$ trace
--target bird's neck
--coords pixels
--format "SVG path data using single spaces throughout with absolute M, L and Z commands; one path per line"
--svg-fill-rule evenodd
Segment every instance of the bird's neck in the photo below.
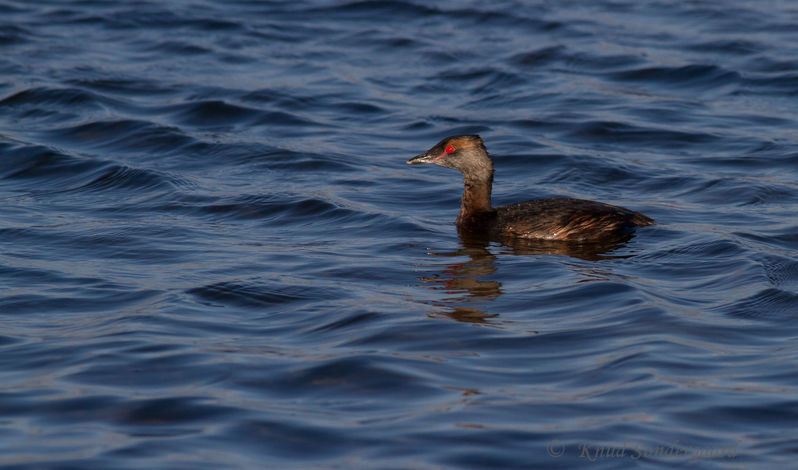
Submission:
M 491 195 L 493 179 L 493 169 L 491 164 L 490 167 L 483 168 L 476 172 L 464 173 L 464 190 L 462 198 L 460 211 L 457 220 L 457 225 L 464 227 L 473 224 L 479 224 L 485 216 L 492 213 L 491 199 Z

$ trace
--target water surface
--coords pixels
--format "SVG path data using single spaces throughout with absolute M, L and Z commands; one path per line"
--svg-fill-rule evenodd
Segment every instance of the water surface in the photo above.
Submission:
M 428 2 L 227 1 L 111 2 L 100 0 L 28 2 L 0 0 L 0 385 L 0 464 L 5 468 L 208 468 L 520 469 L 539 468 L 771 468 L 794 464 L 798 397 L 798 257 L 798 133 L 798 5 L 780 1 Z M 496 162 L 495 204 L 555 195 L 601 200 L 645 213 L 658 221 L 623 244 L 597 249 L 465 243 L 453 227 L 462 186 L 459 174 L 440 167 L 409 167 L 404 162 L 449 134 L 482 134 Z

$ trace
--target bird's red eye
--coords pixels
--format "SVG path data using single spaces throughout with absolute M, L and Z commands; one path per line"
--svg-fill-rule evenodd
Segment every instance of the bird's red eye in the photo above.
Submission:
M 445 151 L 448 155 L 448 153 L 453 153 L 455 150 L 456 149 L 452 146 L 450 145 L 446 147 Z

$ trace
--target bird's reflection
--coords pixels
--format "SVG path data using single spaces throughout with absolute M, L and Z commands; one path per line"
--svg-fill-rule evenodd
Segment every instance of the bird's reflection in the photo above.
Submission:
M 433 302 L 439 309 L 430 315 L 441 316 L 464 322 L 477 323 L 487 323 L 499 314 L 487 312 L 483 309 L 503 293 L 501 282 L 493 280 L 482 280 L 497 271 L 497 256 L 489 248 L 498 248 L 499 255 L 563 255 L 587 261 L 593 261 L 631 257 L 631 254 L 611 254 L 624 246 L 633 236 L 608 241 L 587 243 L 541 240 L 510 240 L 491 246 L 491 241 L 482 237 L 467 236 L 460 233 L 460 248 L 452 252 L 431 252 L 432 255 L 442 257 L 457 257 L 468 256 L 469 262 L 450 264 L 434 275 L 418 278 L 432 289 L 444 291 L 452 296 Z M 591 267 L 585 275 L 586 279 L 607 279 L 610 274 L 597 267 Z
M 448 264 L 444 270 L 434 276 L 418 278 L 423 282 L 430 283 L 433 289 L 440 289 L 455 296 L 446 298 L 434 304 L 442 309 L 432 315 L 442 315 L 460 321 L 475 323 L 485 323 L 487 319 L 498 315 L 489 314 L 469 304 L 481 304 L 492 300 L 501 295 L 501 283 L 497 281 L 488 281 L 479 279 L 495 272 L 496 268 L 496 257 L 487 248 L 487 244 L 475 244 L 462 242 L 462 247 L 454 252 L 442 253 L 430 253 L 436 256 L 449 257 L 455 257 L 468 256 L 470 260 L 466 263 Z

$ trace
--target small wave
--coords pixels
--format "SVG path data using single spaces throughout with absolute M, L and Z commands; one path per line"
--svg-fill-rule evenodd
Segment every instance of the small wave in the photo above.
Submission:
M 510 11 L 493 8 L 467 8 L 444 9 L 443 12 L 446 18 L 456 18 L 461 21 L 466 20 L 470 20 L 481 28 L 489 25 L 495 27 L 516 27 L 521 26 L 527 31 L 545 33 L 551 33 L 561 29 L 568 24 L 559 21 L 542 19 L 536 14 L 529 15 L 524 9 L 517 9 Z
M 160 172 L 146 169 L 131 168 L 127 166 L 112 164 L 102 169 L 99 175 L 84 185 L 74 189 L 73 191 L 81 192 L 92 191 L 108 191 L 112 192 L 123 190 L 127 193 L 131 190 L 141 191 L 157 189 L 173 189 L 181 186 L 185 186 L 179 178 Z
M 194 143 L 195 139 L 186 135 L 176 127 L 165 126 L 148 121 L 124 119 L 120 120 L 96 121 L 69 127 L 54 129 L 45 133 L 50 140 L 60 143 L 74 145 L 80 148 L 97 149 L 107 149 L 119 152 L 140 154 L 146 152 L 158 154 L 171 154 L 177 152 Z
M 497 89 L 505 88 L 509 88 L 526 83 L 526 81 L 521 75 L 511 72 L 497 70 L 493 68 L 477 68 L 464 71 L 458 68 L 444 71 L 438 74 L 435 80 L 447 87 L 457 83 L 471 85 L 470 94 L 477 95 L 489 92 L 493 92 Z
M 189 289 L 188 293 L 206 301 L 218 304 L 232 305 L 242 307 L 255 307 L 276 306 L 289 303 L 301 303 L 310 301 L 323 300 L 329 297 L 329 293 L 324 289 L 305 286 L 294 286 L 276 285 L 258 280 L 238 280 L 215 283 L 200 287 Z
M 737 232 L 735 235 L 767 245 L 784 249 L 793 252 L 798 251 L 798 225 L 769 231 L 764 230 L 760 232 Z
M 4 312 L 10 314 L 33 314 L 45 311 L 52 314 L 59 313 L 68 313 L 107 312 L 114 309 L 131 308 L 157 295 L 156 291 L 131 289 L 130 287 L 120 288 L 89 288 L 81 286 L 77 295 L 67 295 L 52 291 L 46 294 L 28 293 L 8 295 L 0 299 L 0 308 Z
M 740 200 L 739 205 L 763 205 L 773 203 L 783 204 L 793 202 L 798 202 L 798 188 L 786 185 L 774 183 L 756 183 L 740 181 L 739 187 L 737 189 L 735 199 Z
M 676 87 L 686 87 L 696 89 L 706 89 L 726 85 L 741 85 L 741 75 L 737 72 L 728 70 L 716 65 L 690 64 L 685 66 L 673 67 L 646 67 L 612 73 L 608 76 L 615 80 L 648 83 L 655 83 L 661 86 Z
M 210 100 L 187 103 L 180 105 L 176 108 L 174 115 L 181 123 L 204 127 L 237 124 L 254 120 L 259 114 L 258 110 L 237 105 L 230 104 L 226 102 L 217 100 Z
M 0 179 L 15 180 L 18 187 L 24 183 L 25 187 L 37 194 L 52 193 L 79 193 L 100 191 L 109 192 L 117 198 L 130 196 L 130 191 L 148 191 L 154 189 L 170 189 L 191 186 L 186 180 L 164 172 L 143 168 L 134 168 L 97 159 L 79 157 L 58 151 L 52 148 L 35 145 L 13 145 L 0 143 L 0 149 L 5 148 L 5 158 L 0 166 Z M 117 193 L 120 189 L 125 191 Z
M 782 56 L 770 57 L 769 56 L 757 55 L 746 62 L 746 64 L 752 71 L 768 74 L 793 73 L 798 72 L 798 60 L 791 60 L 790 58 Z
M 793 321 L 796 319 L 796 312 L 798 312 L 798 294 L 777 288 L 773 287 L 769 287 L 751 296 L 727 304 L 717 308 L 719 311 L 732 316 L 756 320 Z
M 121 425 L 167 427 L 171 425 L 183 425 L 201 422 L 213 423 L 222 417 L 227 417 L 236 412 L 236 408 L 210 403 L 202 403 L 206 400 L 198 398 L 186 397 L 172 397 L 137 400 L 130 400 L 123 403 L 117 403 L 113 407 L 117 412 L 106 415 L 115 417 L 114 422 Z M 82 416 L 86 414 L 79 411 L 81 407 L 74 407 L 69 403 L 62 407 L 71 414 Z M 175 364 L 173 358 L 159 358 L 158 364 L 154 360 L 150 365 L 163 367 L 165 362 Z
M 156 52 L 166 54 L 173 54 L 181 57 L 210 54 L 214 50 L 199 45 L 177 40 L 169 40 L 167 41 L 160 42 L 147 48 L 146 51 L 151 52 Z
M 549 46 L 537 49 L 529 52 L 525 52 L 513 55 L 510 60 L 520 66 L 530 66 L 535 67 L 544 66 L 564 59 L 568 56 L 566 55 L 567 47 L 560 45 L 555 46 Z
M 761 264 L 767 278 L 774 288 L 786 289 L 792 287 L 795 292 L 794 286 L 798 286 L 798 261 L 792 260 L 784 257 L 772 255 L 762 257 Z
M 750 93 L 773 94 L 777 96 L 798 96 L 798 73 L 778 73 L 780 74 L 748 75 L 742 83 L 746 86 L 745 93 Z
M 356 171 L 358 165 L 345 156 L 335 155 L 325 155 L 309 152 L 298 152 L 280 148 L 258 148 L 241 155 L 238 161 L 267 169 L 286 172 L 304 172 L 311 171 L 319 174 L 323 172 L 334 173 L 350 173 Z
M 194 423 L 211 422 L 223 415 L 229 415 L 235 408 L 211 404 L 200 403 L 201 400 L 189 397 L 178 397 L 146 399 L 127 399 L 111 396 L 93 396 L 85 397 L 41 400 L 40 411 L 59 418 L 53 421 L 66 421 L 79 423 L 83 421 L 102 422 L 115 425 L 143 427 L 150 426 L 167 429 L 173 426 L 184 426 Z M 71 375 L 71 379 L 79 382 L 100 383 L 99 380 L 87 380 L 92 371 Z M 158 365 L 153 362 L 149 368 L 140 370 L 148 370 L 150 374 L 155 374 L 151 379 L 158 375 L 155 371 Z M 179 435 L 186 431 L 174 429 L 170 431 Z M 163 363 L 174 363 L 165 357 L 160 367 L 164 367 Z M 178 385 L 164 376 L 168 383 Z M 118 376 L 119 368 L 113 376 Z M 153 387 L 158 382 L 150 382 Z M 111 383 L 120 383 L 117 379 Z
M 681 191 L 676 195 L 680 198 L 687 198 L 695 202 L 721 204 L 725 205 L 734 204 L 741 206 L 762 205 L 775 202 L 784 203 L 798 200 L 798 189 L 791 186 L 772 182 L 758 182 L 742 177 L 726 177 L 724 178 L 704 178 L 696 179 L 689 185 L 685 184 L 687 180 L 682 181 L 678 186 L 674 184 L 674 188 L 681 188 Z
M 528 52 L 516 54 L 510 57 L 511 62 L 523 68 L 543 68 L 557 63 L 569 70 L 582 70 L 592 73 L 600 71 L 634 66 L 643 62 L 643 56 L 626 54 L 618 55 L 603 55 L 592 53 L 577 53 L 569 51 L 565 46 L 559 45 L 545 47 Z
M 29 144 L 0 144 L 5 147 L 4 157 L 0 163 L 0 178 L 10 180 L 16 180 L 16 184 L 24 184 L 29 188 L 40 188 L 47 183 L 52 183 L 61 188 L 77 183 L 88 174 L 102 166 L 101 162 L 76 157 L 45 146 Z
M 441 394 L 439 390 L 413 375 L 397 370 L 390 366 L 391 360 L 369 355 L 352 355 L 347 357 L 311 362 L 297 362 L 290 368 L 267 374 L 258 374 L 242 381 L 241 385 L 250 389 L 256 389 L 264 393 L 276 393 L 290 395 L 300 393 L 308 398 L 320 394 L 328 395 L 331 391 L 351 396 L 405 396 L 409 395 L 420 396 Z
M 264 125 L 298 126 L 307 125 L 318 125 L 318 122 L 313 121 L 305 115 L 301 117 L 296 114 L 298 112 L 334 114 L 343 113 L 349 116 L 355 116 L 359 119 L 368 116 L 374 116 L 387 113 L 386 108 L 375 102 L 359 100 L 345 100 L 338 96 L 313 94 L 309 96 L 300 94 L 291 95 L 279 90 L 267 89 L 262 89 L 248 93 L 241 98 L 243 102 L 250 102 L 267 103 L 274 107 L 279 108 L 279 111 L 260 111 L 262 114 L 256 123 Z
M 214 128 L 249 125 L 279 126 L 309 126 L 315 123 L 290 113 L 279 111 L 267 111 L 229 103 L 218 100 L 208 100 L 188 103 L 180 105 L 172 112 L 173 116 L 182 124 L 203 128 Z
M 341 317 L 325 320 L 322 324 L 313 326 L 311 331 L 320 333 L 327 332 L 336 332 L 358 330 L 362 329 L 366 324 L 372 324 L 379 319 L 381 315 L 373 312 L 365 312 L 357 311 Z
M 576 156 L 569 156 L 564 159 L 560 158 L 557 165 L 551 165 L 551 169 L 541 178 L 546 185 L 558 183 L 572 185 L 580 183 L 587 183 L 593 186 L 600 187 L 606 185 L 611 185 L 618 188 L 625 186 L 633 186 L 649 182 L 651 176 L 647 175 L 644 168 L 606 159 L 589 156 Z
M 707 133 L 689 132 L 663 128 L 643 127 L 616 121 L 587 121 L 579 124 L 576 130 L 570 132 L 569 137 L 596 143 L 601 141 L 621 143 L 637 143 L 666 148 L 670 149 L 690 146 L 699 143 L 709 143 L 717 141 L 719 137 Z
M 19 91 L 1 100 L 0 105 L 4 106 L 15 107 L 37 105 L 47 105 L 51 107 L 77 107 L 98 109 L 102 109 L 105 99 L 98 95 L 88 91 L 75 88 L 60 88 L 38 87 Z
M 3 24 L 0 30 L 0 47 L 9 46 L 15 46 L 27 42 L 32 35 L 28 30 L 19 26 L 11 24 Z
M 236 449 L 235 452 L 256 457 L 252 460 L 271 468 L 300 468 L 293 464 L 300 459 L 305 463 L 300 467 L 347 467 L 358 466 L 352 458 L 349 446 L 364 448 L 374 441 L 371 436 L 361 436 L 359 432 L 352 430 L 350 425 L 315 422 L 311 420 L 302 421 L 296 420 L 292 422 L 284 419 L 258 419 L 248 418 L 235 421 L 234 425 L 226 428 L 214 437 L 214 441 L 222 443 L 227 449 Z M 319 382 L 294 391 L 294 395 L 311 392 L 325 386 L 325 382 Z M 262 393 L 269 397 L 268 392 L 257 392 L 258 396 Z M 268 371 L 261 371 L 265 376 Z M 308 449 L 314 449 L 309 454 Z M 284 395 L 291 396 L 291 392 Z
M 311 220 L 318 224 L 327 223 L 334 221 L 350 220 L 364 215 L 360 212 L 342 207 L 322 199 L 309 197 L 295 197 L 279 195 L 257 196 L 246 195 L 234 197 L 229 201 L 224 201 L 196 206 L 188 206 L 183 204 L 172 208 L 202 216 L 209 216 L 217 220 L 260 220 L 276 222 L 278 220 L 286 224 L 307 223 Z
M 389 15 L 394 18 L 398 16 L 411 19 L 440 14 L 441 11 L 433 7 L 427 6 L 412 2 L 393 0 L 378 0 L 374 1 L 366 0 L 360 0 L 331 6 L 308 10 L 307 14 L 321 14 L 352 17 L 356 18 L 367 14 L 370 19 L 372 15 Z
M 23 13 L 29 10 L 24 7 L 19 7 L 15 5 L 8 3 L 2 3 L 0 6 L 0 13 L 5 14 L 14 14 Z
M 711 41 L 703 42 L 691 45 L 689 48 L 696 51 L 715 54 L 716 53 L 738 55 L 745 55 L 756 54 L 763 50 L 763 47 L 760 43 L 743 39 L 723 39 Z
M 88 77 L 69 80 L 69 83 L 81 88 L 88 88 L 99 92 L 127 96 L 133 96 L 152 97 L 160 95 L 169 95 L 178 93 L 178 89 L 145 77 L 138 77 L 134 79 L 122 76 L 118 77 L 110 76 L 108 73 L 98 72 L 96 78 Z

